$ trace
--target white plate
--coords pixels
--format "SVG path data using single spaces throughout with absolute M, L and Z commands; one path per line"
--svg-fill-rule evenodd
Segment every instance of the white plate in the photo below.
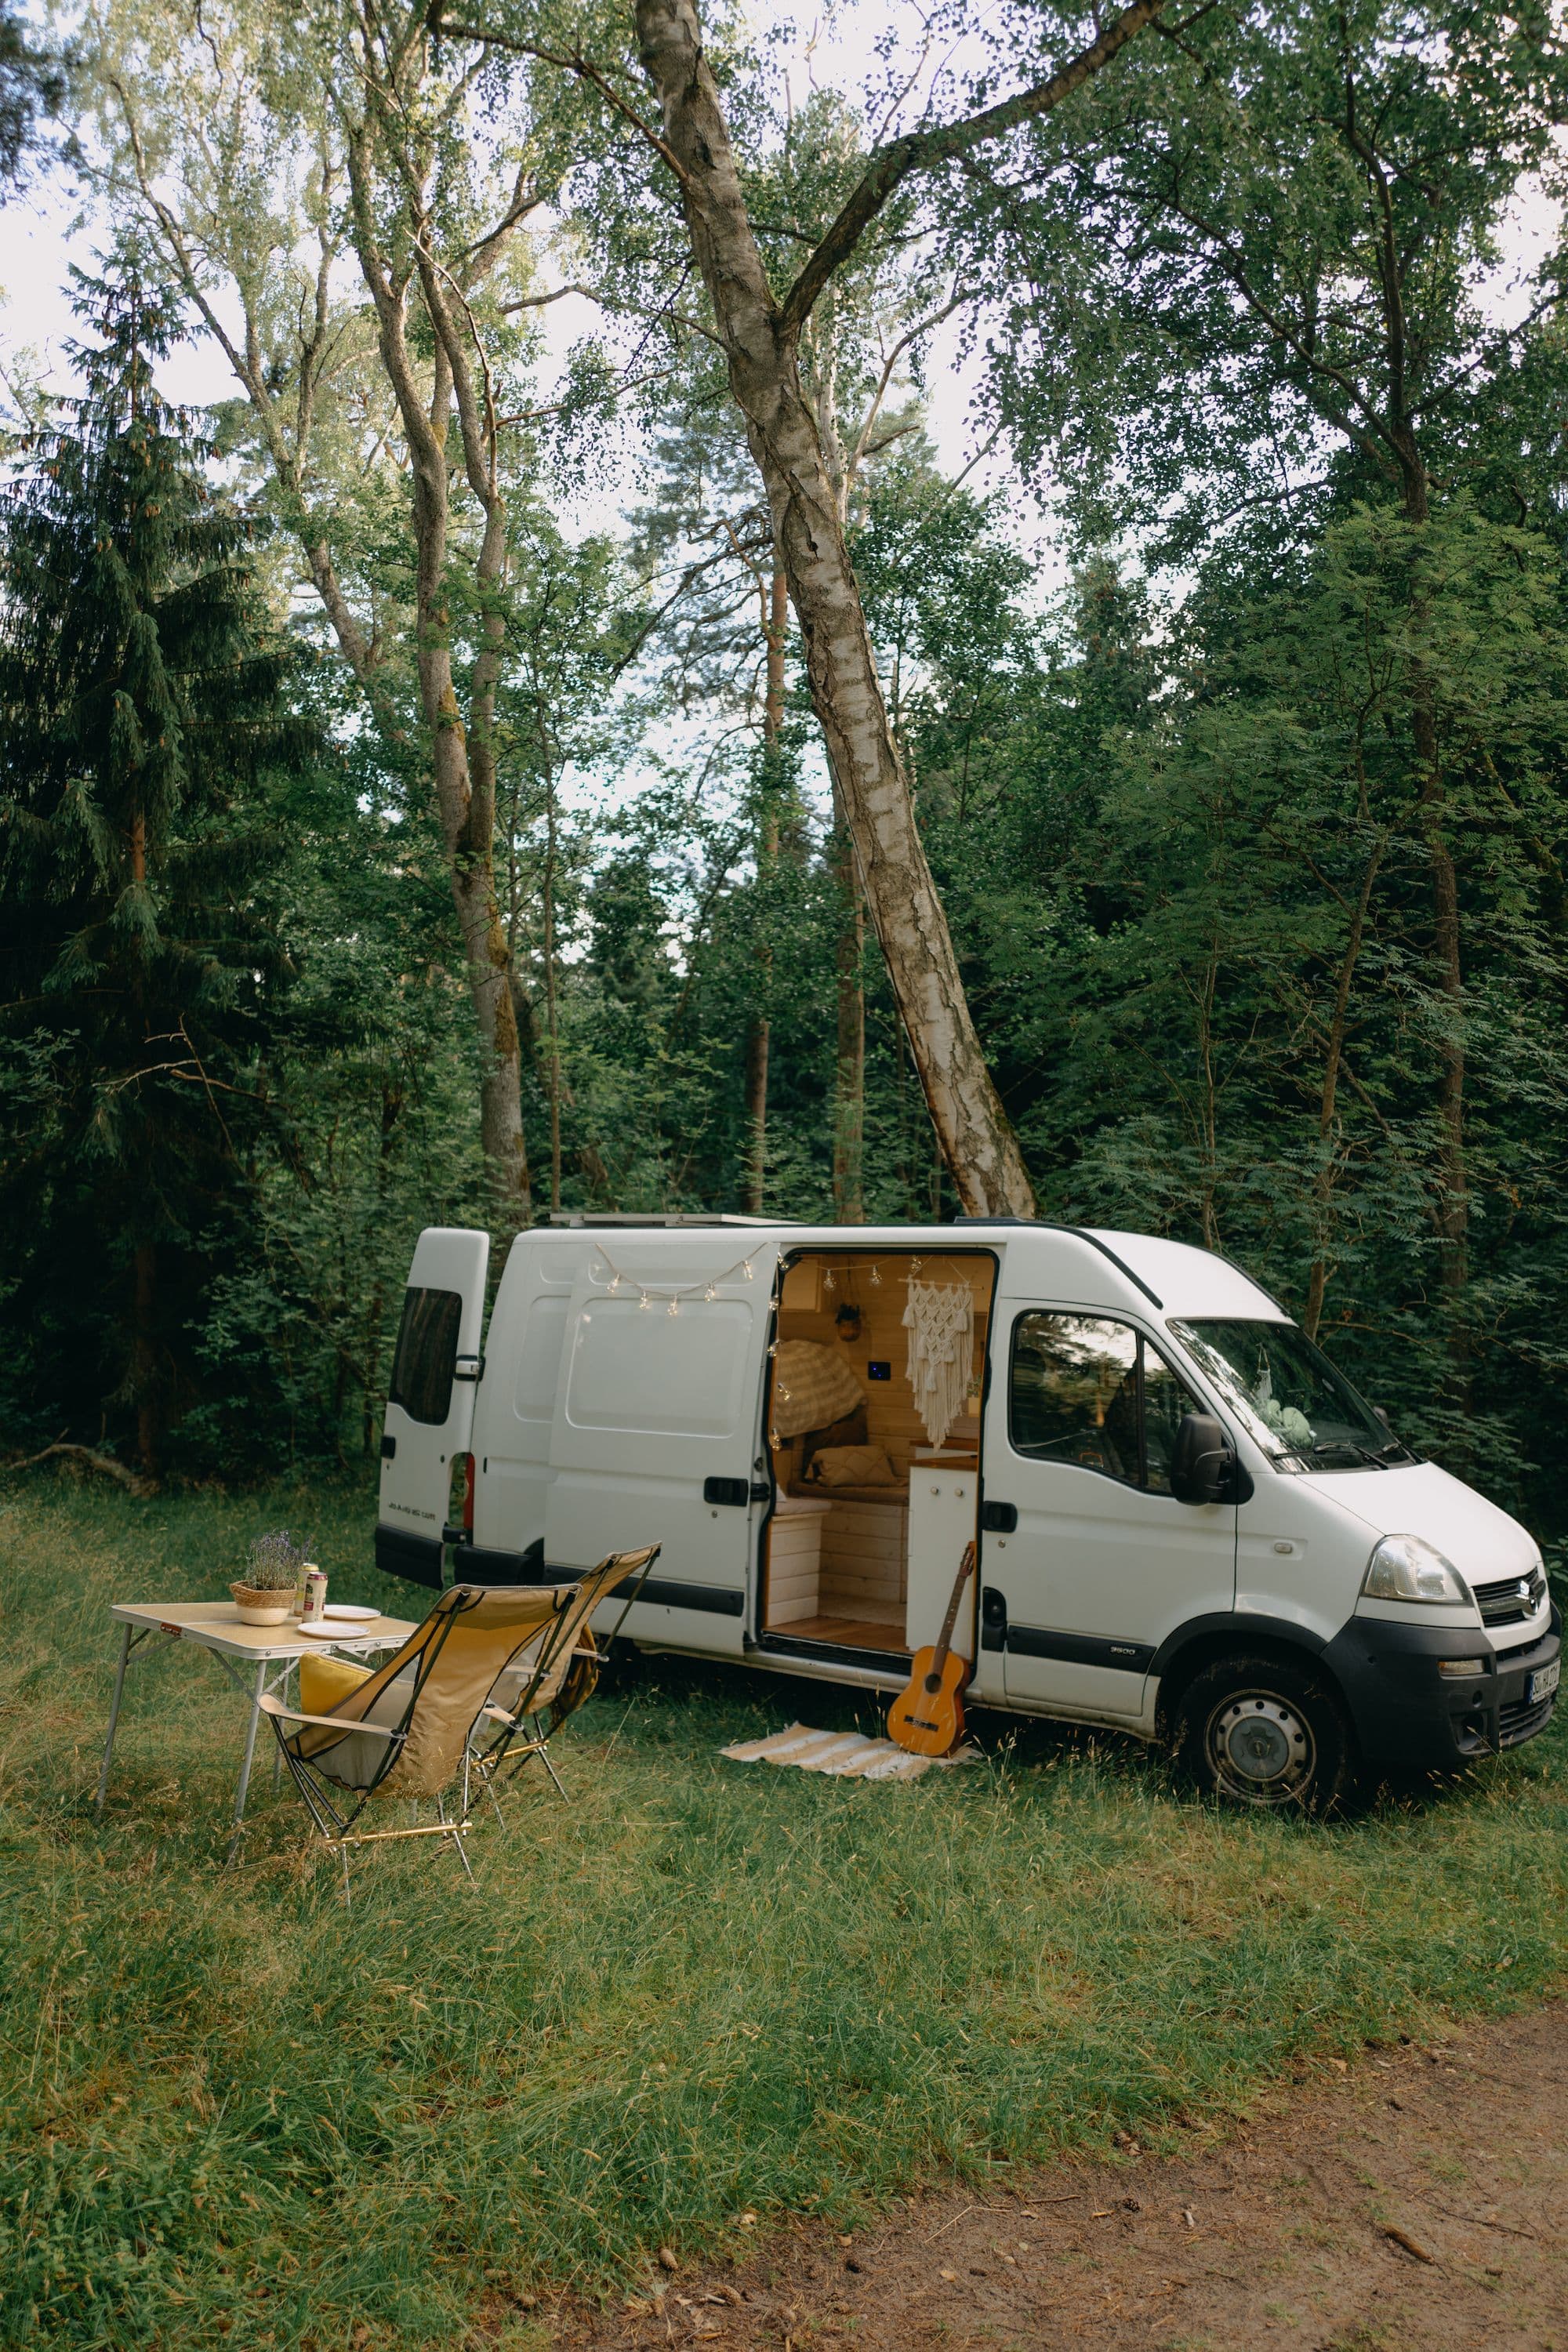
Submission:
M 324 1616 L 330 1619 L 374 1621 L 380 1613 L 376 1608 L 355 1604 L 328 1603 L 324 1605 Z
M 321 1639 L 344 1641 L 354 1638 L 353 1629 L 346 1627 L 340 1622 L 301 1622 L 298 1630 L 304 1635 Z

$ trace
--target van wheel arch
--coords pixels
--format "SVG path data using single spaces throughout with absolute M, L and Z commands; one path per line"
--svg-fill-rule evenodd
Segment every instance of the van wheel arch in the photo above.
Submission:
M 1350 1703 L 1337 1676 L 1325 1662 L 1323 1643 L 1298 1635 L 1294 1629 L 1271 1626 L 1254 1619 L 1242 1622 L 1230 1620 L 1180 1637 L 1166 1661 L 1156 1659 L 1153 1670 L 1161 1675 L 1156 1711 L 1156 1735 L 1167 1747 L 1179 1732 L 1184 1700 L 1199 1675 L 1227 1658 L 1268 1658 L 1310 1675 L 1331 1693 L 1348 1717 Z

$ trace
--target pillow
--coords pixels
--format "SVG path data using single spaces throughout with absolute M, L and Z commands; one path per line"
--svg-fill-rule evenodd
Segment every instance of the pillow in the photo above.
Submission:
M 885 1451 L 879 1446 L 866 1445 L 823 1449 L 815 1458 L 808 1475 L 810 1482 L 829 1488 L 852 1486 L 877 1485 L 897 1486 L 901 1483 Z
M 781 1439 L 824 1428 L 851 1412 L 863 1402 L 860 1382 L 846 1362 L 829 1348 L 810 1341 L 786 1340 L 778 1345 L 773 1386 L 771 1428 Z
M 368 1679 L 373 1668 L 326 1654 L 306 1654 L 299 1660 L 300 1706 L 310 1715 L 332 1716 L 348 1695 Z

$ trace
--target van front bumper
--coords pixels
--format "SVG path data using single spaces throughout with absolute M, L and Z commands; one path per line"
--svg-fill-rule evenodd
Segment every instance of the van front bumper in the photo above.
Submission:
M 1322 1664 L 1333 1674 L 1348 1703 L 1363 1755 L 1372 1761 L 1430 1767 L 1452 1766 L 1517 1746 L 1543 1730 L 1553 1712 L 1555 1698 L 1531 1699 L 1531 1678 L 1561 1657 L 1562 1617 L 1554 1605 L 1547 1633 L 1521 1645 L 1490 1655 L 1481 1634 L 1361 1618 L 1352 1619 L 1323 1652 Z M 1439 1675 L 1439 1661 L 1485 1655 L 1487 1670 L 1479 1676 L 1451 1679 Z

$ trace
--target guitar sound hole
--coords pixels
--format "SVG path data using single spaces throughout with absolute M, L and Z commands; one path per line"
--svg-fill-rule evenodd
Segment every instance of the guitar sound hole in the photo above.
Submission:
M 936 1693 L 942 1688 L 942 1678 L 940 1675 L 933 1673 L 929 1673 L 924 1679 L 924 1688 L 930 1693 Z

